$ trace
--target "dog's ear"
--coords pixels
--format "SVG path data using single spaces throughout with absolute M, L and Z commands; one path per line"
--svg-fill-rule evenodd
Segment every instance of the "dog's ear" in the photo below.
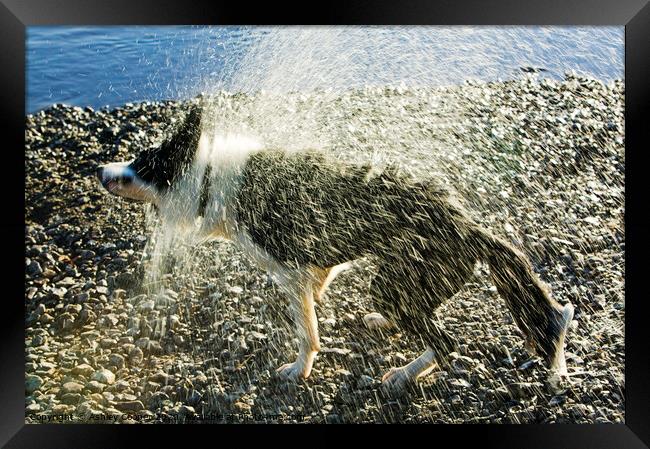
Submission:
M 192 104 L 182 121 L 180 125 L 176 130 L 169 138 L 166 146 L 171 150 L 173 154 L 171 158 L 181 161 L 190 160 L 194 153 L 199 141 L 201 130 L 202 109 L 200 105 Z
M 189 144 L 195 139 L 198 141 L 198 136 L 201 131 L 201 125 L 203 110 L 202 104 L 191 104 L 189 110 L 185 116 L 181 125 L 175 135 L 175 138 L 182 142 Z
M 203 110 L 203 104 L 192 104 L 184 122 L 184 126 L 188 127 L 195 131 L 200 131 L 201 122 Z
M 155 185 L 161 191 L 171 186 L 178 177 L 182 175 L 191 164 L 198 148 L 202 127 L 203 106 L 190 103 L 181 119 L 170 127 L 167 131 L 167 136 L 160 145 L 143 151 L 131 164 L 132 169 L 136 172 L 142 181 Z

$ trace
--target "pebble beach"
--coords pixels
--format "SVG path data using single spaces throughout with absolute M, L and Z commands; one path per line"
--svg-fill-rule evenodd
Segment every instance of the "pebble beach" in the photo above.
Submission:
M 521 248 L 560 303 L 572 302 L 576 310 L 566 348 L 569 377 L 553 389 L 547 383 L 547 369 L 524 349 L 524 341 L 481 264 L 472 282 L 438 310 L 436 319 L 459 340 L 459 350 L 402 395 L 388 395 L 381 387 L 380 377 L 391 367 L 406 364 L 422 351 L 418 340 L 397 330 L 369 331 L 361 318 L 372 310 L 368 290 L 374 268 L 372 260 L 359 259 L 336 279 L 317 308 L 322 347 L 309 380 L 289 384 L 275 376 L 275 369 L 295 357 L 294 335 L 286 299 L 266 274 L 227 241 L 215 241 L 168 256 L 162 265 L 153 267 L 152 248 L 158 218 L 150 208 L 106 195 L 93 176 L 98 165 L 133 158 L 140 150 L 160 141 L 170 120 L 187 107 L 187 101 L 143 102 L 105 110 L 57 105 L 26 116 L 25 349 L 25 413 L 27 422 L 161 423 L 165 422 L 454 423 L 624 423 L 625 369 L 624 336 L 625 187 L 624 84 L 620 79 L 609 83 L 567 74 L 563 80 L 542 79 L 533 75 L 510 81 L 469 83 L 447 87 L 371 87 L 335 93 L 289 94 L 280 102 L 264 102 L 279 109 L 273 123 L 286 122 L 282 130 L 264 124 L 249 111 L 259 98 L 219 91 L 211 100 L 221 120 L 259 125 L 269 133 L 261 137 L 275 145 L 285 136 L 308 134 L 332 156 L 354 162 L 396 163 L 414 176 L 440 179 L 464 204 L 477 222 Z M 309 117 L 293 122 L 285 117 Z

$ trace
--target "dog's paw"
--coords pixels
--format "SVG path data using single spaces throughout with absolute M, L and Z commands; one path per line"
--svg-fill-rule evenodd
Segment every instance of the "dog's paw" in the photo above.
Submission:
M 305 369 L 305 365 L 297 361 L 296 362 L 290 363 L 285 364 L 276 369 L 276 374 L 281 378 L 285 380 L 292 381 L 298 381 L 302 379 L 306 379 L 310 375 L 310 370 Z
M 379 313 L 373 312 L 365 315 L 363 318 L 364 323 L 368 329 L 372 330 L 385 329 L 392 327 L 392 323 L 389 321 Z
M 396 393 L 402 393 L 406 391 L 410 385 L 412 385 L 415 380 L 404 366 L 396 368 L 394 367 L 389 370 L 382 378 L 382 386 L 387 392 L 395 394 Z

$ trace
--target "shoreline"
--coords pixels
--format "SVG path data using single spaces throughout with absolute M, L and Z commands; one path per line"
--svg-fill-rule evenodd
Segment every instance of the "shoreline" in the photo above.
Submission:
M 393 84 L 384 86 L 378 85 L 370 85 L 340 89 L 337 93 L 355 92 L 370 89 L 404 89 L 409 90 L 416 89 L 451 90 L 468 86 L 488 86 L 498 84 L 514 83 L 529 79 L 539 82 L 546 80 L 554 82 L 562 82 L 568 79 L 583 79 L 593 81 L 608 86 L 615 84 L 624 84 L 624 78 L 616 78 L 602 79 L 591 76 L 581 75 L 571 72 L 566 72 L 562 75 L 556 74 L 552 76 L 548 70 L 538 67 L 518 67 L 523 72 L 516 78 L 491 80 L 473 79 L 468 79 L 459 84 L 423 85 L 419 86 L 413 85 L 404 86 Z M 153 100 L 140 100 L 134 99 L 115 105 L 108 104 L 98 107 L 86 104 L 75 104 L 63 102 L 55 102 L 34 111 L 25 114 L 26 117 L 33 116 L 51 109 L 62 108 L 72 109 L 78 108 L 92 112 L 100 111 L 110 113 L 111 111 L 144 103 L 162 104 L 177 103 L 184 103 L 193 99 L 214 95 L 239 96 L 252 96 L 259 95 L 261 91 L 253 92 L 232 91 L 227 89 L 221 89 L 215 92 L 200 92 L 190 98 L 160 98 Z M 306 92 L 311 95 L 317 95 L 325 93 L 324 89 Z M 298 95 L 305 92 L 301 91 L 291 91 L 278 95 Z

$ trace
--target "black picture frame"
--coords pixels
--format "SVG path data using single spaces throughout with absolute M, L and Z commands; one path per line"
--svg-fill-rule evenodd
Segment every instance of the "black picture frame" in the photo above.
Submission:
M 492 0 L 437 1 L 413 0 L 398 2 L 381 1 L 331 2 L 308 9 L 308 5 L 281 5 L 273 2 L 257 5 L 240 2 L 177 2 L 165 0 L 109 0 L 103 1 L 3 0 L 0 5 L 1 79 L 4 163 L 1 190 L 4 205 L 0 225 L 3 232 L 5 255 L 3 308 L 0 347 L 2 362 L 0 373 L 0 443 L 6 447 L 119 447 L 131 444 L 170 445 L 175 441 L 197 444 L 204 436 L 208 441 L 224 443 L 224 432 L 235 434 L 237 444 L 245 444 L 252 435 L 265 437 L 282 432 L 280 444 L 295 444 L 302 439 L 307 443 L 328 437 L 324 434 L 341 426 L 256 426 L 251 433 L 245 426 L 224 426 L 217 429 L 204 426 L 186 426 L 24 425 L 24 309 L 19 299 L 24 293 L 23 279 L 25 208 L 23 192 L 25 178 L 19 167 L 24 166 L 25 74 L 25 27 L 33 25 L 186 24 L 421 24 L 442 25 L 461 24 L 484 25 L 625 25 L 626 206 L 625 229 L 627 243 L 626 266 L 626 313 L 625 424 L 487 425 L 466 425 L 410 426 L 406 432 L 425 432 L 420 435 L 409 435 L 409 441 L 421 438 L 429 444 L 447 444 L 507 448 L 641 448 L 650 446 L 650 359 L 646 345 L 650 329 L 645 323 L 644 305 L 646 292 L 643 286 L 646 253 L 648 249 L 648 220 L 644 217 L 648 202 L 644 194 L 643 153 L 648 135 L 645 111 L 649 103 L 650 57 L 648 26 L 650 19 L 650 4 L 644 0 L 548 0 L 544 1 Z M 362 428 L 364 444 L 372 444 L 371 439 L 388 437 L 395 429 L 376 425 L 373 429 Z

